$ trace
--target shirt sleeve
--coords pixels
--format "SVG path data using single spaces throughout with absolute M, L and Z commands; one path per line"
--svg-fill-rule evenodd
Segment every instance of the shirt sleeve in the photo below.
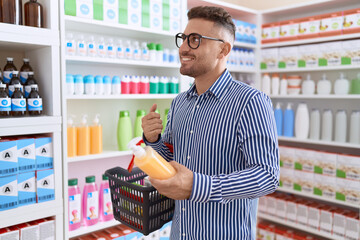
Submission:
M 243 160 L 246 161 L 246 169 L 228 174 L 224 174 L 213 176 L 203 175 L 205 174 L 194 173 L 192 193 L 189 200 L 200 202 L 220 202 L 225 203 L 235 199 L 256 198 L 266 195 L 275 191 L 278 186 L 279 180 L 279 159 L 278 142 L 275 121 L 271 101 L 268 96 L 262 93 L 258 93 L 248 102 L 240 118 L 238 129 L 238 135 L 241 144 L 240 149 L 243 153 Z
M 172 132 L 172 126 L 173 104 L 174 106 L 173 101 L 169 110 L 167 118 L 167 123 L 163 134 L 159 136 L 159 139 L 155 142 L 151 143 L 147 141 L 144 135 L 143 136 L 144 143 L 148 146 L 150 146 L 166 160 L 168 161 L 172 161 L 174 160 L 174 156 L 172 152 L 170 151 L 169 147 L 164 144 L 173 145 Z

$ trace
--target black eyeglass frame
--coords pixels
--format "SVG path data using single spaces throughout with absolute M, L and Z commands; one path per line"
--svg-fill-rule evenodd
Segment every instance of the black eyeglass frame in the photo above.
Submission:
M 188 35 L 187 35 L 183 33 L 177 33 L 175 36 L 175 43 L 178 48 L 180 48 L 181 44 L 179 47 L 177 40 L 179 38 L 183 40 L 183 43 L 187 38 L 187 43 L 190 48 L 193 49 L 198 49 L 201 44 L 201 40 L 202 38 L 211 40 L 218 41 L 225 43 L 225 41 L 221 39 L 215 38 L 204 36 L 200 34 L 196 33 L 191 33 Z M 195 47 L 190 46 L 190 40 L 189 40 L 191 36 L 195 36 L 199 37 L 199 41 L 198 46 L 194 48 Z M 183 37 L 181 36 L 185 36 L 185 40 Z

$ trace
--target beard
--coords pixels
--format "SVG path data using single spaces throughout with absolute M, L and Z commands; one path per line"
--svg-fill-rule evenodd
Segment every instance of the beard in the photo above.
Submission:
M 208 72 L 211 68 L 209 65 L 205 64 L 193 63 L 191 66 L 187 67 L 181 65 L 180 69 L 180 73 L 183 75 L 184 75 L 195 78 L 204 74 Z M 200 61 L 200 59 L 195 60 L 198 61 Z

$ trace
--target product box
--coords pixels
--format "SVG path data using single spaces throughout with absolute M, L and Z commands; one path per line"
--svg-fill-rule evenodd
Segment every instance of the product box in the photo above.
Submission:
M 111 228 L 105 229 L 101 231 L 103 235 L 106 235 L 107 237 L 107 238 L 119 240 L 125 240 L 125 237 L 120 230 L 121 229 L 115 228 L 117 227 L 113 227 Z
M 258 223 L 257 230 L 258 228 L 257 235 L 257 240 L 274 240 L 275 238 L 275 225 L 269 223 L 264 221 L 262 221 Z
M 246 22 L 243 22 L 244 27 L 245 25 L 244 30 L 244 41 L 248 43 L 252 42 L 251 41 L 251 24 Z
M 337 170 L 336 174 L 338 178 L 342 178 L 357 181 L 360 185 L 360 157 L 358 156 L 339 154 L 338 153 L 337 160 Z
M 55 220 L 52 218 L 45 218 L 47 219 L 42 219 L 34 221 L 38 224 L 39 228 L 39 232 L 40 236 L 39 240 L 50 240 L 55 239 Z
M 19 224 L 14 227 L 17 227 L 19 229 L 20 233 L 20 238 L 21 240 L 30 239 L 38 240 L 40 236 L 39 231 L 39 227 L 36 223 L 30 222 L 32 223 L 25 223 Z
M 310 44 L 308 45 L 304 45 L 298 46 L 298 67 L 300 68 L 307 67 L 305 68 L 317 67 L 318 65 L 319 53 L 320 55 L 319 46 L 316 44 Z
M 292 199 L 288 201 L 287 200 L 286 213 L 286 220 L 293 223 L 296 223 L 297 219 L 297 203 L 303 200 L 301 199 Z
M 354 204 L 360 205 L 360 184 L 358 181 L 350 180 L 339 178 L 337 178 L 336 183 L 336 199 L 342 201 L 348 202 Z
M 308 227 L 315 230 L 319 230 L 320 228 L 321 209 L 324 205 L 319 203 L 318 203 L 313 203 L 308 206 Z
M 8 240 L 6 239 L 13 240 L 19 240 L 19 230 L 17 229 L 12 228 L 12 230 L 9 228 L 3 228 L 1 229 L 0 230 L 0 239 L 3 240 Z
M 313 192 L 314 186 L 314 173 L 312 172 L 307 172 L 303 171 L 295 170 L 294 179 L 294 183 L 293 188 L 294 190 L 310 194 L 310 196 Z
M 333 225 L 334 213 L 336 209 L 336 207 L 330 207 L 326 205 L 325 205 L 321 207 L 320 208 L 320 232 L 325 232 L 323 233 L 331 234 L 333 229 Z
M 17 186 L 18 188 L 17 181 L 17 175 L 9 175 L 11 176 L 0 177 L 0 211 L 3 211 L 8 209 L 17 208 L 18 206 L 18 191 Z
M 264 44 L 268 43 L 277 42 L 279 39 L 280 26 L 279 23 L 271 23 L 267 24 L 263 24 L 262 27 L 262 43 Z
M 48 170 L 36 171 L 37 185 L 37 203 L 43 202 L 50 201 L 55 199 L 55 187 L 54 176 L 54 172 L 53 168 Z
M 299 25 L 299 21 L 297 20 L 290 20 L 286 21 L 280 22 L 280 26 L 279 41 L 283 41 L 296 40 L 298 35 Z
M 36 166 L 35 147 L 35 142 L 33 138 L 24 138 L 22 139 L 18 139 L 17 142 L 17 147 L 18 165 L 18 169 L 19 173 L 27 172 L 36 170 Z
M 64 0 L 65 10 L 65 15 L 76 16 L 76 0 Z
M 76 16 L 79 17 L 84 18 L 93 19 L 93 0 L 76 0 Z
M 278 54 L 278 48 L 269 48 L 265 49 L 262 49 L 261 54 L 261 69 L 275 69 L 277 68 Z
M 290 169 L 283 167 L 281 167 L 280 174 L 279 187 L 285 188 L 288 189 L 293 189 L 294 183 L 294 177 L 295 171 L 294 169 Z
M 119 1 L 113 0 L 103 0 L 103 20 L 106 22 L 112 22 L 117 23 L 119 20 Z M 95 1 L 94 3 L 94 9 L 95 7 Z M 94 10 L 94 16 L 95 14 L 95 8 Z M 95 0 L 98 1 L 100 0 Z M 95 16 L 94 17 L 95 19 Z
M 285 227 L 277 225 L 275 228 L 275 232 L 276 236 L 275 239 L 278 240 L 286 240 L 293 239 L 292 236 L 292 230 L 290 235 L 289 233 L 289 229 Z
M 272 215 L 276 215 L 276 198 L 277 194 L 271 194 L 267 195 L 267 201 L 266 199 L 267 205 L 266 205 L 267 207 L 267 214 Z
M 279 57 L 278 68 L 284 69 L 284 68 L 288 69 L 297 67 L 298 55 L 298 47 L 296 46 L 294 47 L 287 47 L 279 48 Z
M 347 215 L 350 211 L 338 208 L 334 211 L 333 224 L 333 235 L 341 239 L 344 239 L 345 235 L 346 217 L 346 213 Z
M 343 12 L 344 17 L 343 28 L 343 32 L 344 34 L 351 33 L 356 33 L 360 32 L 360 8 L 356 8 L 358 9 L 354 9 L 348 10 Z
M 158 240 L 160 239 L 159 230 L 152 232 L 147 236 L 143 235 L 142 233 L 138 232 L 137 239 L 138 240 Z
M 170 32 L 175 33 L 179 33 L 181 31 L 180 28 L 180 21 L 176 19 L 170 19 Z
M 281 219 L 286 219 L 286 205 L 288 200 L 290 200 L 288 196 L 284 194 L 281 194 L 277 196 L 276 201 L 276 216 Z
M 341 65 L 341 60 L 343 53 L 342 47 L 342 43 L 340 42 L 329 42 L 331 43 L 327 43 L 319 44 L 320 54 L 319 62 L 319 66 L 337 66 Z
M 341 59 L 341 65 L 359 65 L 360 63 L 360 40 L 356 40 L 342 41 L 342 49 L 343 51 Z
M 321 196 L 322 196 L 329 199 L 335 199 L 336 197 L 336 192 L 337 186 L 336 188 L 337 182 L 337 178 L 335 177 L 319 174 L 315 173 L 314 176 L 314 187 L 313 191 L 314 195 Z
M 169 240 L 170 238 L 171 228 L 172 222 L 167 222 L 169 223 L 164 224 L 160 230 L 159 231 L 159 240 Z
M 19 206 L 27 205 L 36 203 L 36 188 L 35 171 L 31 172 L 23 173 L 18 174 L 18 187 L 17 185 L 18 191 L 18 202 Z
M 141 27 L 142 20 L 141 19 L 142 15 L 141 8 L 141 0 L 130 0 L 132 1 L 128 1 L 127 15 L 128 19 L 127 18 L 127 23 L 129 26 L 140 27 Z M 119 12 L 119 16 L 121 16 L 121 12 Z
M 319 35 L 322 36 L 329 36 L 338 35 L 342 34 L 343 18 L 343 16 L 342 12 L 334 12 L 336 13 L 331 13 L 318 16 L 321 18 L 320 25 L 320 30 Z
M 307 226 L 308 224 L 308 213 L 309 205 L 310 205 L 313 203 L 306 200 L 302 199 L 299 202 L 298 200 L 296 207 L 297 207 L 297 211 L 296 220 L 297 224 Z
M 320 151 L 316 151 L 314 152 L 315 156 L 315 164 L 314 171 L 316 174 L 320 174 L 332 177 L 336 177 L 336 167 L 338 155 L 333 153 L 329 153 Z
M 259 198 L 258 207 L 259 212 L 266 213 L 267 213 L 267 196 L 264 196 Z
M 235 41 L 244 42 L 245 42 L 245 25 L 244 27 L 243 22 L 239 20 L 233 19 L 234 24 L 236 29 L 235 34 Z
M 35 137 L 36 159 L 36 170 L 48 169 L 53 168 L 53 139 L 50 137 Z
M 346 239 L 352 239 L 357 240 L 355 239 L 360 239 L 360 226 L 359 213 L 357 212 L 349 212 L 347 215 L 346 213 L 345 232 Z
M 311 150 L 303 149 L 296 149 L 296 153 L 295 168 L 297 170 L 309 172 L 314 172 L 314 167 L 316 160 L 315 161 L 316 153 L 316 152 Z
M 310 16 L 312 17 L 308 17 L 299 19 L 299 26 L 298 37 L 299 39 L 314 38 L 319 37 L 320 27 L 320 17 L 318 16 Z
M 257 42 L 257 28 L 256 24 L 250 24 L 251 32 L 250 39 L 250 43 L 256 44 Z
M 170 9 L 169 13 L 170 13 L 169 17 L 173 19 L 177 19 L 180 20 L 181 18 L 181 8 L 180 4 L 170 4 L 169 7 Z M 166 17 L 166 15 L 164 10 L 165 8 L 164 9 L 165 4 L 163 4 L 163 14 L 164 12 L 163 16 Z
M 18 142 L 7 139 L 2 138 L 4 139 L 0 139 L 0 177 L 13 174 L 17 174 L 18 172 L 18 166 L 17 147 L 17 143 Z

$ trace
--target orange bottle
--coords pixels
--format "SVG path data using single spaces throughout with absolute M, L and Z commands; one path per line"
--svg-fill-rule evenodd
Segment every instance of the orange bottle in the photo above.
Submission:
M 131 140 L 128 145 L 128 148 L 132 150 L 135 156 L 134 163 L 138 167 L 149 176 L 153 178 L 162 180 L 167 179 L 174 176 L 176 172 L 169 162 L 168 162 L 157 153 L 152 147 L 148 146 L 143 147 L 135 145 L 142 139 L 138 137 Z
M 68 120 L 67 133 L 67 155 L 68 157 L 72 157 L 76 156 L 77 152 L 77 137 L 76 128 L 73 124 L 73 122 L 72 118 L 69 118 Z
M 103 149 L 103 142 L 102 127 L 99 123 L 99 114 L 97 114 L 94 119 L 93 124 L 94 125 L 90 127 L 90 153 L 93 154 L 98 154 L 102 153 Z
M 81 123 L 81 126 L 77 127 L 77 154 L 78 156 L 89 155 L 90 153 L 90 129 L 88 125 L 87 124 L 87 115 L 83 115 Z

